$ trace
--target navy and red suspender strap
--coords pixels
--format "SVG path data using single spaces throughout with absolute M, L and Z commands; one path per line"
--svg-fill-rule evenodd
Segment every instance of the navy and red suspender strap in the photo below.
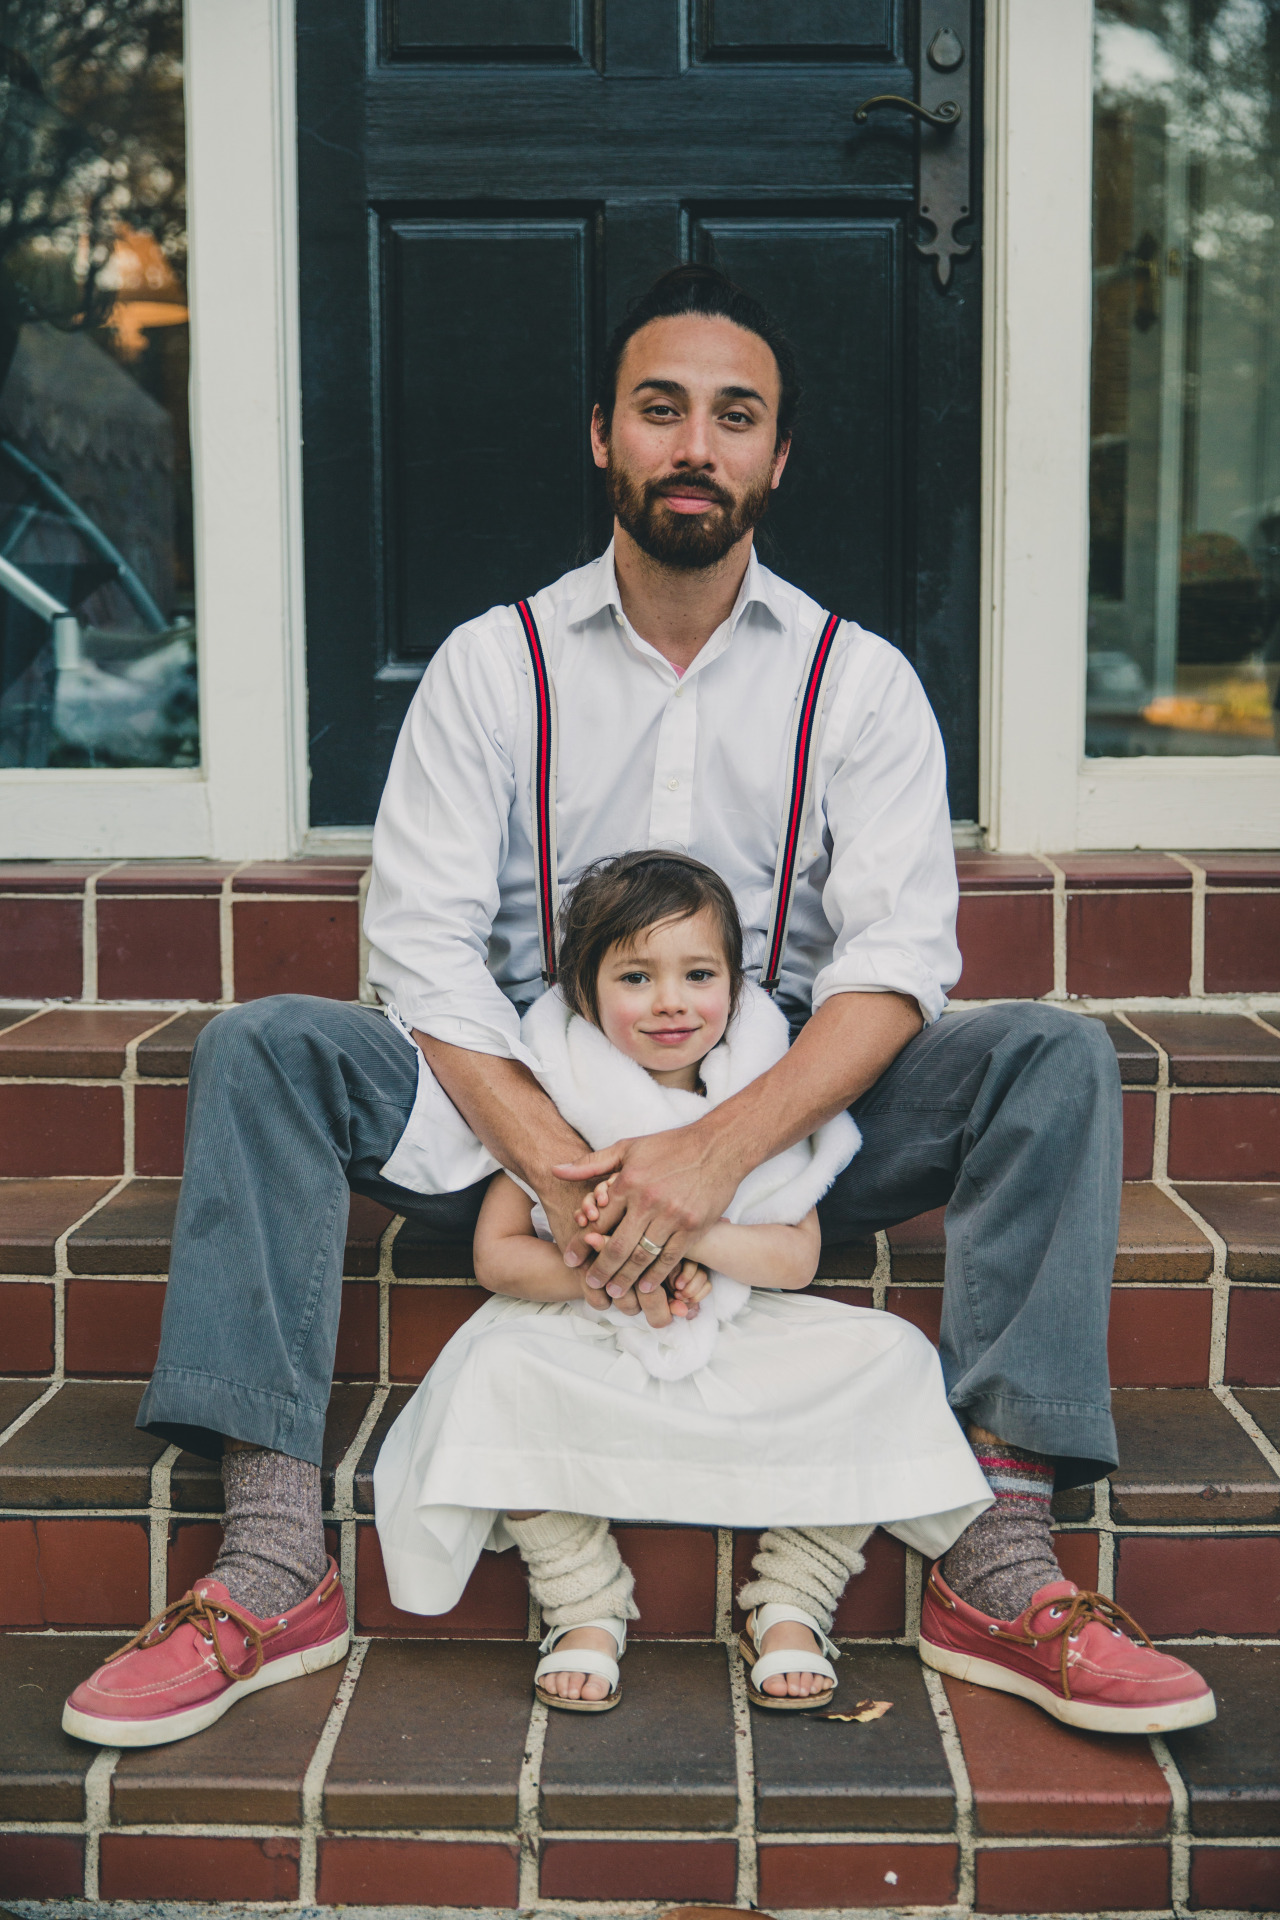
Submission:
M 788 758 L 791 780 L 788 806 L 784 815 L 779 842 L 768 934 L 759 985 L 771 994 L 777 987 L 787 936 L 796 873 L 810 797 L 813 756 L 821 712 L 826 671 L 840 622 L 835 614 L 825 614 L 812 643 L 796 704 Z
M 813 759 L 822 706 L 826 671 L 840 622 L 837 616 L 826 613 L 812 642 L 798 694 L 789 744 L 790 792 L 780 834 L 761 986 L 771 994 L 776 988 L 786 941 L 798 863 L 811 792 Z M 531 778 L 537 912 L 542 975 L 547 987 L 554 984 L 557 970 L 555 937 L 559 898 L 556 838 L 557 725 L 555 691 L 533 615 L 526 600 L 516 604 L 527 650 L 533 710 Z
M 559 899 L 556 833 L 557 722 L 555 692 L 534 618 L 526 600 L 516 603 L 528 652 L 533 711 L 531 784 L 534 836 L 536 898 L 542 978 L 547 987 L 554 985 L 557 971 L 556 948 L 556 923 Z

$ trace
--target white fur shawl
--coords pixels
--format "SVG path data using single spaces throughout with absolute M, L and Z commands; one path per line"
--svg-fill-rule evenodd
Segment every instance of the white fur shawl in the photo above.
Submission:
M 522 1022 L 521 1037 L 536 1061 L 535 1076 L 563 1116 L 596 1151 L 621 1139 L 660 1132 L 691 1123 L 773 1066 L 787 1051 L 790 1035 L 783 1015 L 763 991 L 749 982 L 725 1037 L 700 1064 L 705 1097 L 661 1085 L 586 1020 L 570 1012 L 558 990 L 552 989 L 530 1007 Z M 851 1116 L 841 1113 L 803 1141 L 758 1166 L 741 1184 L 726 1214 L 736 1224 L 798 1223 L 825 1193 L 862 1144 Z M 715 1273 L 712 1292 L 693 1321 L 674 1319 L 668 1328 L 652 1329 L 641 1317 L 580 1307 L 591 1320 L 614 1325 L 620 1347 L 636 1355 L 654 1377 L 682 1379 L 709 1361 L 720 1321 L 733 1318 L 751 1291 L 724 1274 Z M 546 1232 L 545 1217 L 537 1206 L 534 1223 Z

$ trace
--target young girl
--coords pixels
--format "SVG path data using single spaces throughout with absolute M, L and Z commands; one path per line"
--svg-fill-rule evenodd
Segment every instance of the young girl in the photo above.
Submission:
M 392 1598 L 402 1609 L 437 1614 L 456 1605 L 482 1548 L 518 1545 L 547 1631 L 534 1686 L 549 1706 L 596 1713 L 616 1706 L 627 1621 L 639 1616 L 608 1518 L 766 1529 L 740 1602 L 752 1609 L 742 1647 L 753 1701 L 771 1709 L 808 1709 L 829 1700 L 836 1683 L 829 1629 L 845 1583 L 864 1566 L 860 1549 L 878 1523 L 929 1556 L 941 1556 L 992 1496 L 948 1404 L 936 1354 L 926 1338 L 901 1318 L 806 1293 L 821 1252 L 815 1203 L 860 1144 L 853 1121 L 842 1115 L 744 1180 L 726 1216 L 693 1246 L 671 1288 L 671 1325 L 659 1329 L 584 1290 L 581 1274 L 565 1267 L 534 1197 L 505 1172 L 492 1177 L 474 1237 L 475 1277 L 495 1295 L 450 1341 L 389 1434 L 374 1472 L 377 1519 Z M 699 861 L 660 850 L 602 862 L 579 880 L 562 914 L 560 984 L 528 1010 L 521 1032 L 546 1092 L 592 1147 L 687 1123 L 773 1065 L 789 1044 L 785 1020 L 766 995 L 743 980 L 741 923 L 725 884 Z M 598 1251 L 607 1182 L 585 1201 L 578 1219 Z

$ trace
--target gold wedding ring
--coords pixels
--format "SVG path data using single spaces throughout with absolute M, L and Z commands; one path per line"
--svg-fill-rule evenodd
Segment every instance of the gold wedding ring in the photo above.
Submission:
M 656 1244 L 648 1237 L 642 1234 L 637 1245 L 648 1254 L 652 1260 L 661 1256 L 664 1250 L 662 1246 Z

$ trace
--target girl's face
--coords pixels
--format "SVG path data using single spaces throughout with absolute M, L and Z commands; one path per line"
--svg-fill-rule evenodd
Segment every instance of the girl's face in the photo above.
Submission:
M 601 965 L 596 988 L 601 1028 L 608 1040 L 663 1083 L 692 1091 L 697 1088 L 699 1063 L 723 1037 L 729 1018 L 730 975 L 714 914 L 705 908 L 694 916 L 657 922 L 630 943 L 609 948 Z

